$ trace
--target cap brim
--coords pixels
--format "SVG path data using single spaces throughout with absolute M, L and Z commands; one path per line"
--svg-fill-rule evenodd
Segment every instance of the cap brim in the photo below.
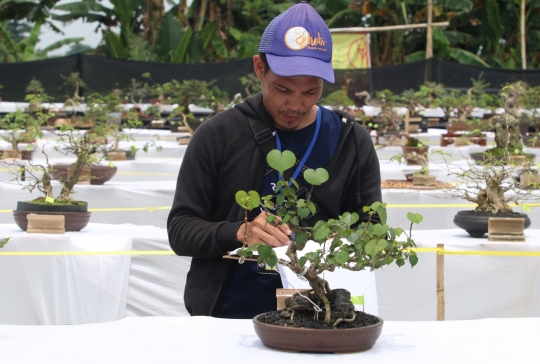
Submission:
M 335 83 L 334 71 L 331 62 L 325 62 L 315 58 L 298 56 L 286 57 L 272 55 L 267 53 L 266 54 L 269 66 L 274 73 L 279 76 L 289 77 L 294 76 L 312 76 L 324 79 L 325 80 L 330 83 Z

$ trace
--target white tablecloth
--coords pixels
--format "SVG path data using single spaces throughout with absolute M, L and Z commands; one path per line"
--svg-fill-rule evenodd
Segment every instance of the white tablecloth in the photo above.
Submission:
M 143 316 L 148 315 L 187 315 L 183 301 L 183 291 L 190 259 L 173 255 L 160 256 L 144 255 L 121 255 L 132 250 L 170 250 L 165 230 L 149 226 L 91 224 L 80 232 L 71 232 L 60 235 L 44 234 L 28 234 L 21 231 L 14 225 L 0 225 L 0 238 L 11 237 L 10 241 L 0 251 L 0 301 L 0 324 L 77 324 L 117 320 L 129 315 Z M 10 252 L 74 252 L 81 255 L 44 255 L 14 256 L 4 255 Z M 110 254 L 102 254 L 97 252 L 113 252 Z
M 0 326 L 0 345 L 2 364 L 25 364 L 32 363 L 49 364 L 142 363 L 201 363 L 205 364 L 246 362 L 251 363 L 291 363 L 304 364 L 337 362 L 345 364 L 371 363 L 435 363 L 439 364 L 476 363 L 505 364 L 509 363 L 532 364 L 538 363 L 537 345 L 540 334 L 540 318 L 516 319 L 496 319 L 443 322 L 403 322 L 385 321 L 381 335 L 372 349 L 365 352 L 346 354 L 293 353 L 277 351 L 266 348 L 255 334 L 251 320 L 233 320 L 197 317 L 172 318 L 155 317 L 151 318 L 131 318 L 109 323 L 69 326 Z
M 445 254 L 446 320 L 460 320 L 490 318 L 529 317 L 540 317 L 540 256 L 517 256 L 459 255 Z M 436 320 L 437 315 L 436 276 L 436 253 L 419 253 L 419 264 L 411 269 L 409 265 L 398 268 L 395 264 L 376 271 L 376 278 L 380 316 L 390 320 Z M 526 243 L 504 243 L 487 241 L 487 237 L 478 239 L 469 237 L 467 233 L 461 229 L 413 230 L 413 236 L 419 248 L 434 248 L 438 244 L 445 244 L 445 250 L 462 252 L 466 251 L 491 252 L 540 252 L 540 229 L 525 229 Z

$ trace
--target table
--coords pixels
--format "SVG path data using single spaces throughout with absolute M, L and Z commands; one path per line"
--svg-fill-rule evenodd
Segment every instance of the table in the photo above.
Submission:
M 525 229 L 526 243 L 510 243 L 490 242 L 485 238 L 470 238 L 466 232 L 460 229 L 413 230 L 413 237 L 419 248 L 435 248 L 437 244 L 443 244 L 446 251 L 469 252 L 474 251 L 483 254 L 498 252 L 533 252 L 537 256 L 480 255 L 444 254 L 445 264 L 446 320 L 462 320 L 488 318 L 531 317 L 540 317 L 540 255 L 540 229 Z M 419 253 L 419 264 L 411 269 L 409 265 L 399 268 L 395 264 L 375 271 L 380 316 L 390 320 L 436 320 L 437 297 L 436 292 L 436 253 Z
M 253 363 L 324 363 L 337 360 L 344 364 L 371 363 L 450 363 L 515 363 L 526 364 L 538 362 L 537 345 L 540 334 L 540 318 L 514 319 L 493 319 L 462 321 L 430 322 L 405 322 L 385 321 L 381 335 L 372 349 L 365 352 L 345 354 L 292 353 L 277 351 L 266 348 L 255 334 L 251 320 L 232 320 L 203 317 L 151 317 L 145 318 L 128 318 L 118 321 L 98 324 L 63 326 L 10 326 L 0 325 L 0 347 L 3 363 L 16 364 L 39 363 L 46 364 L 145 363 L 237 363 L 244 360 Z
M 100 322 L 122 319 L 127 315 L 187 315 L 183 300 L 183 291 L 190 262 L 189 258 L 175 256 L 170 250 L 165 230 L 150 226 L 91 224 L 80 232 L 71 232 L 60 235 L 42 234 L 27 234 L 14 225 L 0 225 L 0 238 L 11 237 L 10 242 L 0 249 L 0 292 L 0 324 L 74 324 Z M 131 255 L 132 250 L 168 250 L 169 256 Z M 44 254 L 57 252 L 53 255 L 5 256 L 8 252 L 40 252 Z

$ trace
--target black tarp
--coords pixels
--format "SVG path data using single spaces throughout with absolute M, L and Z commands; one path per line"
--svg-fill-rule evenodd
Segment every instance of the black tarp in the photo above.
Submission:
M 62 102 L 68 94 L 72 93 L 62 77 L 76 71 L 80 73 L 87 85 L 85 89 L 81 90 L 81 95 L 97 92 L 105 93 L 117 88 L 126 90 L 133 79 L 149 82 L 141 76 L 148 71 L 154 81 L 161 83 L 175 79 L 180 81 L 184 79 L 216 80 L 216 85 L 228 93 L 230 99 L 237 93 L 246 94 L 239 78 L 253 72 L 252 59 L 245 59 L 219 63 L 191 64 L 174 64 L 128 61 L 80 54 L 71 56 L 23 63 L 0 64 L 0 85 L 4 85 L 0 95 L 4 101 L 24 101 L 26 85 L 34 78 L 42 82 L 48 94 L 54 97 L 55 101 Z M 379 90 L 389 89 L 396 94 L 408 89 L 418 89 L 426 80 L 441 83 L 447 87 L 465 90 L 472 86 L 471 78 L 477 79 L 481 75 L 490 85 L 490 91 L 495 92 L 507 83 L 522 80 L 534 86 L 540 85 L 540 70 L 512 70 L 469 66 L 437 59 L 433 59 L 398 65 L 356 70 L 336 70 L 336 84 L 326 84 L 325 94 L 342 87 L 345 79 L 350 80 L 349 89 L 351 97 L 355 91 L 367 90 L 372 93 Z

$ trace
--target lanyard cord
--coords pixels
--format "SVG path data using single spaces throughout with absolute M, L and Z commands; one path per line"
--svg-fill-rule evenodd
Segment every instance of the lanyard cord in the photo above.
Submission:
M 311 142 L 307 150 L 299 164 L 296 169 L 291 178 L 296 180 L 299 174 L 308 158 L 311 153 L 317 139 L 319 133 L 321 122 L 321 108 L 319 105 L 316 120 L 316 128 Z M 277 149 L 282 152 L 281 142 L 279 137 L 279 133 L 276 131 L 276 141 Z M 281 173 L 278 172 L 279 179 L 282 179 Z M 292 186 L 292 181 L 289 181 L 289 186 Z

